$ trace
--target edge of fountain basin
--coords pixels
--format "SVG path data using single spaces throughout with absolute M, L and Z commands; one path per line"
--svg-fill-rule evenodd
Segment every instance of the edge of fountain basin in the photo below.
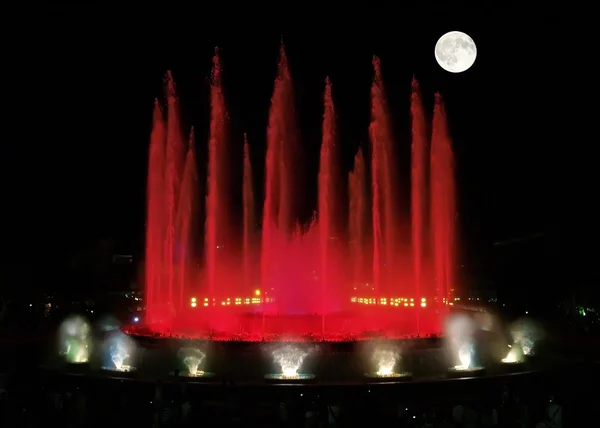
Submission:
M 228 388 L 232 387 L 250 389 L 297 388 L 313 388 L 323 392 L 323 388 L 345 388 L 352 387 L 372 389 L 408 388 L 435 385 L 442 387 L 446 385 L 503 382 L 515 378 L 520 378 L 540 376 L 546 376 L 551 372 L 559 373 L 569 369 L 567 368 L 556 370 L 550 370 L 544 369 L 510 373 L 488 374 L 483 376 L 461 377 L 411 378 L 398 381 L 374 382 L 367 379 L 360 381 L 322 381 L 317 377 L 309 380 L 299 381 L 292 380 L 271 382 L 264 379 L 227 382 L 221 379 L 209 378 L 199 381 L 186 378 L 186 383 L 193 387 L 206 388 Z M 87 379 L 94 381 L 108 381 L 152 384 L 157 382 L 158 378 L 148 377 L 124 376 L 120 373 L 105 371 L 92 371 L 85 374 L 51 370 L 42 370 L 47 373 L 52 373 L 53 377 Z M 170 384 L 178 381 L 173 377 L 160 378 L 161 382 Z
M 163 344 L 170 344 L 174 342 L 216 343 L 229 344 L 250 344 L 273 343 L 306 344 L 315 344 L 322 343 L 330 345 L 350 345 L 358 343 L 381 341 L 396 343 L 410 344 L 423 349 L 442 347 L 443 336 L 418 337 L 406 335 L 376 335 L 369 333 L 362 335 L 331 335 L 324 337 L 308 335 L 302 336 L 269 335 L 265 337 L 253 336 L 255 337 L 236 335 L 199 335 L 195 336 L 175 335 L 163 335 L 150 332 L 144 332 L 136 326 L 123 326 L 122 331 L 139 342 L 149 347 L 159 347 Z

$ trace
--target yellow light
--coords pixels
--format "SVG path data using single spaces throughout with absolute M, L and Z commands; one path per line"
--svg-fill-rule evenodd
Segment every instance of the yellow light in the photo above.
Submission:
M 191 300 L 192 303 L 196 303 L 197 301 L 196 297 L 192 297 Z
M 421 305 L 421 307 L 426 307 L 426 303 L 424 302 L 422 302 Z
M 197 303 L 196 302 L 192 302 L 191 305 L 191 307 L 196 307 L 197 305 Z
M 424 302 L 422 303 L 426 302 L 426 298 L 421 298 L 421 302 Z
M 262 295 L 261 294 L 261 291 L 258 289 L 255 290 L 255 295 L 258 296 Z

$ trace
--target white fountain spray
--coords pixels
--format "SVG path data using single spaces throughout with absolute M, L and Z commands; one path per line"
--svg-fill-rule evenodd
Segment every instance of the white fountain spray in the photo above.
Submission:
M 476 329 L 476 324 L 469 316 L 462 314 L 458 314 L 450 317 L 446 323 L 446 338 L 451 354 L 454 359 L 458 359 L 459 364 L 453 366 L 451 370 L 458 371 L 474 371 L 484 369 L 474 365 L 475 350 L 474 343 L 474 336 Z
M 110 354 L 111 360 L 115 368 L 119 371 L 123 371 L 129 368 L 129 366 L 124 365 L 124 361 L 130 356 L 127 350 L 121 343 L 117 343 L 115 346 L 110 349 Z
M 522 349 L 520 345 L 516 344 L 514 345 L 508 345 L 509 349 L 507 356 L 501 360 L 504 363 L 519 363 L 524 361 L 524 354 Z
M 540 325 L 532 320 L 525 318 L 518 320 L 511 325 L 510 332 L 512 340 L 512 345 L 508 345 L 510 349 L 506 357 L 502 359 L 502 363 L 516 363 L 523 362 L 528 355 L 533 355 L 536 342 L 543 338 L 543 330 Z
M 472 343 L 464 343 L 459 347 L 458 352 L 458 357 L 460 364 L 453 367 L 457 370 L 467 370 L 472 368 L 473 357 L 474 349 Z
M 187 374 L 191 377 L 199 377 L 204 375 L 206 373 L 202 370 L 199 370 L 200 365 L 202 364 L 205 358 L 205 354 L 197 348 L 182 348 L 178 353 L 181 359 L 188 370 Z
M 411 373 L 405 371 L 401 371 L 400 365 L 401 361 L 401 352 L 399 347 L 393 345 L 380 343 L 375 345 L 371 352 L 371 357 L 372 365 L 375 369 L 375 372 L 364 373 L 365 377 L 378 381 L 399 381 L 401 377 L 407 379 L 411 377 Z
M 542 339 L 544 335 L 542 327 L 539 324 L 532 320 L 524 317 L 523 319 L 517 320 L 511 327 L 510 331 L 513 342 L 513 346 L 518 345 L 520 346 L 525 356 L 534 354 L 534 346 L 538 341 Z
M 131 358 L 135 350 L 135 342 L 128 336 L 120 332 L 115 332 L 106 339 L 105 348 L 107 350 L 112 366 L 104 367 L 105 370 L 114 370 L 124 372 L 134 371 L 136 368 L 127 363 L 127 360 Z
M 68 363 L 77 364 L 88 362 L 92 346 L 91 329 L 87 320 L 80 316 L 70 316 L 61 323 L 58 336 L 59 344 L 59 353 Z
M 394 373 L 394 369 L 397 363 L 400 358 L 399 352 L 391 349 L 387 349 L 377 348 L 373 354 L 373 358 L 375 362 L 377 369 L 376 374 L 379 376 L 390 376 Z
M 309 354 L 307 351 L 290 345 L 286 345 L 273 351 L 272 355 L 275 363 L 281 367 L 281 373 L 286 377 L 292 378 L 298 376 L 298 371 L 305 359 Z

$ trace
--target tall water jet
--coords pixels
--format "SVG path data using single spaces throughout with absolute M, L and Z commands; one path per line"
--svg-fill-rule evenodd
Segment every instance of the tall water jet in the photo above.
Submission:
M 280 50 L 278 73 L 275 83 L 269 115 L 269 125 L 267 139 L 280 148 L 278 155 L 280 183 L 279 190 L 278 225 L 278 229 L 287 234 L 291 233 L 296 226 L 300 205 L 300 189 L 298 185 L 301 181 L 300 156 L 301 158 L 297 126 L 295 120 L 295 101 L 293 84 L 284 47 L 282 43 Z
M 267 137 L 267 144 L 265 164 L 265 193 L 263 211 L 260 267 L 261 269 L 261 289 L 270 291 L 273 288 L 271 282 L 271 253 L 274 242 L 274 234 L 276 230 L 276 220 L 278 216 L 280 179 L 279 174 L 280 163 L 278 162 L 281 143 L 280 139 L 275 137 L 269 130 Z M 276 116 L 274 112 L 269 115 L 269 125 L 275 127 L 277 122 L 271 117 Z M 264 319 L 265 308 L 263 304 L 262 334 L 264 334 Z M 272 104 L 271 110 L 274 109 Z
M 340 205 L 336 199 L 337 190 L 339 186 L 337 178 L 338 174 L 337 170 L 339 165 L 336 129 L 336 120 L 331 91 L 331 82 L 327 77 L 324 95 L 324 108 L 322 128 L 322 141 L 320 153 L 320 158 L 318 182 L 318 225 L 320 244 L 320 271 L 321 305 L 322 334 L 325 330 L 325 316 L 328 306 L 328 288 L 332 279 L 330 275 L 331 243 L 335 225 L 338 221 L 337 210 Z
M 411 183 L 411 211 L 412 233 L 413 274 L 415 289 L 415 296 L 420 299 L 423 294 L 423 289 L 422 285 L 423 277 L 422 273 L 424 260 L 424 249 L 426 209 L 426 196 L 427 143 L 428 137 L 424 109 L 422 103 L 418 81 L 413 77 L 412 83 L 411 104 L 412 132 L 412 160 Z M 420 329 L 420 311 L 416 311 L 417 333 Z
M 218 48 L 213 58 L 213 65 L 211 78 L 210 103 L 211 108 L 208 156 L 208 167 L 206 209 L 206 221 L 205 244 L 207 278 L 209 299 L 212 307 L 217 291 L 217 280 L 220 269 L 219 250 L 223 245 L 222 241 L 226 239 L 228 227 L 226 197 L 227 193 L 225 183 L 227 171 L 225 154 L 227 146 L 228 130 L 228 116 L 221 81 L 221 69 Z
M 193 237 L 195 233 L 196 218 L 198 214 L 197 203 L 198 182 L 195 149 L 194 131 L 193 127 L 190 133 L 188 149 L 185 161 L 183 176 L 181 184 L 179 203 L 177 214 L 177 258 L 178 302 L 176 306 L 181 311 L 185 306 L 185 292 L 187 285 L 192 282 L 193 274 Z
M 165 246 L 164 250 L 166 277 L 167 299 L 169 315 L 174 315 L 174 304 L 176 299 L 174 263 L 176 242 L 176 222 L 181 180 L 184 166 L 185 148 L 185 140 L 183 135 L 180 114 L 180 107 L 173 78 L 170 70 L 165 76 L 165 88 L 167 101 L 166 156 L 165 188 L 166 228 Z
M 398 263 L 397 257 L 398 225 L 398 203 L 394 176 L 397 166 L 395 155 L 393 135 L 381 71 L 379 58 L 373 57 L 374 76 L 371 91 L 371 122 L 369 127 L 371 142 L 373 146 L 377 151 L 373 164 L 377 161 L 376 170 L 378 177 L 378 201 L 379 209 L 383 208 L 383 218 L 378 214 L 380 223 L 379 230 L 380 235 L 383 228 L 383 245 L 384 249 L 383 266 L 383 282 L 380 274 L 380 283 L 377 288 L 385 287 L 386 291 L 391 292 L 392 270 Z
M 261 265 L 262 289 L 276 296 L 278 310 L 283 310 L 290 305 L 295 305 L 294 301 L 297 297 L 273 284 L 275 273 L 289 277 L 292 272 L 284 272 L 284 266 L 272 262 L 275 252 L 279 255 L 290 250 L 289 243 L 297 224 L 301 198 L 299 184 L 302 176 L 300 157 L 298 133 L 295 121 L 295 110 L 293 85 L 283 44 L 281 45 L 277 76 L 275 80 L 269 115 L 267 138 L 266 183 L 263 217 L 263 227 Z
M 360 148 L 354 158 L 354 165 L 353 169 L 349 174 L 349 224 L 350 250 L 350 256 L 353 269 L 352 282 L 356 290 L 358 284 L 364 284 L 367 278 L 365 278 L 365 263 L 364 250 L 368 244 L 366 238 L 367 210 L 367 198 L 366 175 L 364 156 Z
M 254 195 L 252 180 L 252 172 L 250 156 L 250 150 L 246 133 L 244 136 L 244 160 L 243 183 L 243 214 L 244 218 L 243 225 L 243 254 L 244 276 L 244 288 L 247 290 L 251 289 L 253 275 L 252 268 L 252 261 L 251 257 L 253 253 L 253 233 L 255 225 L 255 218 Z
M 379 99 L 382 94 L 375 78 L 371 88 L 371 120 L 369 128 L 369 133 L 371 145 L 371 173 L 372 213 L 373 263 L 372 267 L 373 283 L 373 287 L 375 292 L 376 302 L 380 302 L 380 294 L 382 290 L 381 277 L 381 257 L 382 235 L 381 230 L 382 218 L 381 211 L 383 202 L 382 191 L 383 184 L 382 182 L 383 170 L 382 166 L 383 152 L 382 141 L 380 137 L 378 120 L 380 116 L 378 113 L 377 108 L 381 105 Z M 374 57 L 373 64 L 376 69 L 376 77 L 379 64 L 378 60 Z
M 440 314 L 447 312 L 449 299 L 453 289 L 455 279 L 454 275 L 455 259 L 455 227 L 456 215 L 455 196 L 454 157 L 451 145 L 451 141 L 444 104 L 440 94 L 435 94 L 435 100 L 432 132 L 430 169 L 431 201 L 431 219 L 433 243 L 434 270 L 436 291 Z
M 145 274 L 147 318 L 149 322 L 156 323 L 161 315 L 157 313 L 157 302 L 161 302 L 166 297 L 161 294 L 161 280 L 163 272 L 163 247 L 165 228 L 164 174 L 165 166 L 166 125 L 161 108 L 157 100 L 155 100 L 153 119 L 153 125 L 150 140 L 150 145 L 148 161 L 147 204 L 146 237 L 146 251 Z
M 411 102 L 413 142 L 412 151 L 412 248 L 405 252 L 403 243 L 400 203 L 393 166 L 394 159 L 391 119 L 386 103 L 379 62 L 375 57 L 371 93 L 370 154 L 358 151 L 347 183 L 342 181 L 330 82 L 325 86 L 317 207 L 312 221 L 299 225 L 307 216 L 300 205 L 302 181 L 292 82 L 283 45 L 269 113 L 264 193 L 262 218 L 262 242 L 252 235 L 257 211 L 248 143 L 244 143 L 243 186 L 238 193 L 231 187 L 229 123 L 222 87 L 218 52 L 214 59 L 211 86 L 211 106 L 204 236 L 204 270 L 196 282 L 193 240 L 201 229 L 193 196 L 198 190 L 192 141 L 187 151 L 182 140 L 179 107 L 171 74 L 166 78 L 167 120 L 156 104 L 149 154 L 146 258 L 147 322 L 159 333 L 193 334 L 217 338 L 248 333 L 252 340 L 260 337 L 261 311 L 263 338 L 310 334 L 354 335 L 376 330 L 395 335 L 432 333 L 435 307 L 426 303 L 436 290 L 441 305 L 454 285 L 454 200 L 453 161 L 445 115 L 438 101 L 433 146 L 428 154 L 425 120 L 415 80 Z M 239 195 L 243 211 L 243 230 L 234 235 L 232 195 Z M 348 224 L 342 204 L 346 183 L 349 192 Z M 342 239 L 347 225 L 349 241 Z M 428 182 L 433 185 L 427 200 Z M 352 282 L 345 282 L 345 276 L 352 276 Z M 348 303 L 355 308 L 343 311 Z M 376 309 L 371 305 L 387 305 Z

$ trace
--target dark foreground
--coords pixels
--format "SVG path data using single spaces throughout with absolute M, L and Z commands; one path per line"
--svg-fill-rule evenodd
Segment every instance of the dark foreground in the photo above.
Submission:
M 599 399 L 597 389 L 593 387 L 599 379 L 597 366 L 579 365 L 563 371 L 542 371 L 480 378 L 380 384 L 357 383 L 341 385 L 322 383 L 304 386 L 221 383 L 188 383 L 183 379 L 173 379 L 169 382 L 97 376 L 68 375 L 61 372 L 30 371 L 10 374 L 3 379 L 5 390 L 2 396 L 3 427 L 34 426 L 58 423 L 64 426 L 96 427 L 115 426 L 141 427 L 164 426 L 319 426 L 320 419 L 325 427 L 331 412 L 335 413 L 336 426 L 360 427 L 370 424 L 375 427 L 394 426 L 423 427 L 492 426 L 492 416 L 495 411 L 501 426 L 532 426 L 545 418 L 550 396 L 562 406 L 563 427 L 586 426 Z
M 317 374 L 317 381 L 306 385 L 268 385 L 261 375 L 272 366 L 257 347 L 244 344 L 223 344 L 211 348 L 212 357 L 207 362 L 218 376 L 205 382 L 192 382 L 188 379 L 169 376 L 169 370 L 174 369 L 177 342 L 145 344 L 138 360 L 140 369 L 132 376 L 117 376 L 91 369 L 77 373 L 49 362 L 52 358 L 52 349 L 49 344 L 8 345 L 1 357 L 5 372 L 2 376 L 1 427 L 56 425 L 79 427 L 125 426 L 130 427 L 173 426 L 249 426 L 263 427 L 288 426 L 326 426 L 330 421 L 338 426 L 401 426 L 424 427 L 494 426 L 492 414 L 496 414 L 500 426 L 532 426 L 548 417 L 547 412 L 556 410 L 549 402 L 550 396 L 561 406 L 562 427 L 583 426 L 593 419 L 594 411 L 600 403 L 600 394 L 596 386 L 600 378 L 600 367 L 592 358 L 556 359 L 558 349 L 547 349 L 546 356 L 513 370 L 490 366 L 484 378 L 446 379 L 443 372 L 446 365 L 441 348 L 434 346 L 412 345 L 409 364 L 415 372 L 414 380 L 397 383 L 369 383 L 360 373 L 364 368 L 364 361 L 352 360 L 349 345 L 329 347 L 323 344 L 307 370 Z

